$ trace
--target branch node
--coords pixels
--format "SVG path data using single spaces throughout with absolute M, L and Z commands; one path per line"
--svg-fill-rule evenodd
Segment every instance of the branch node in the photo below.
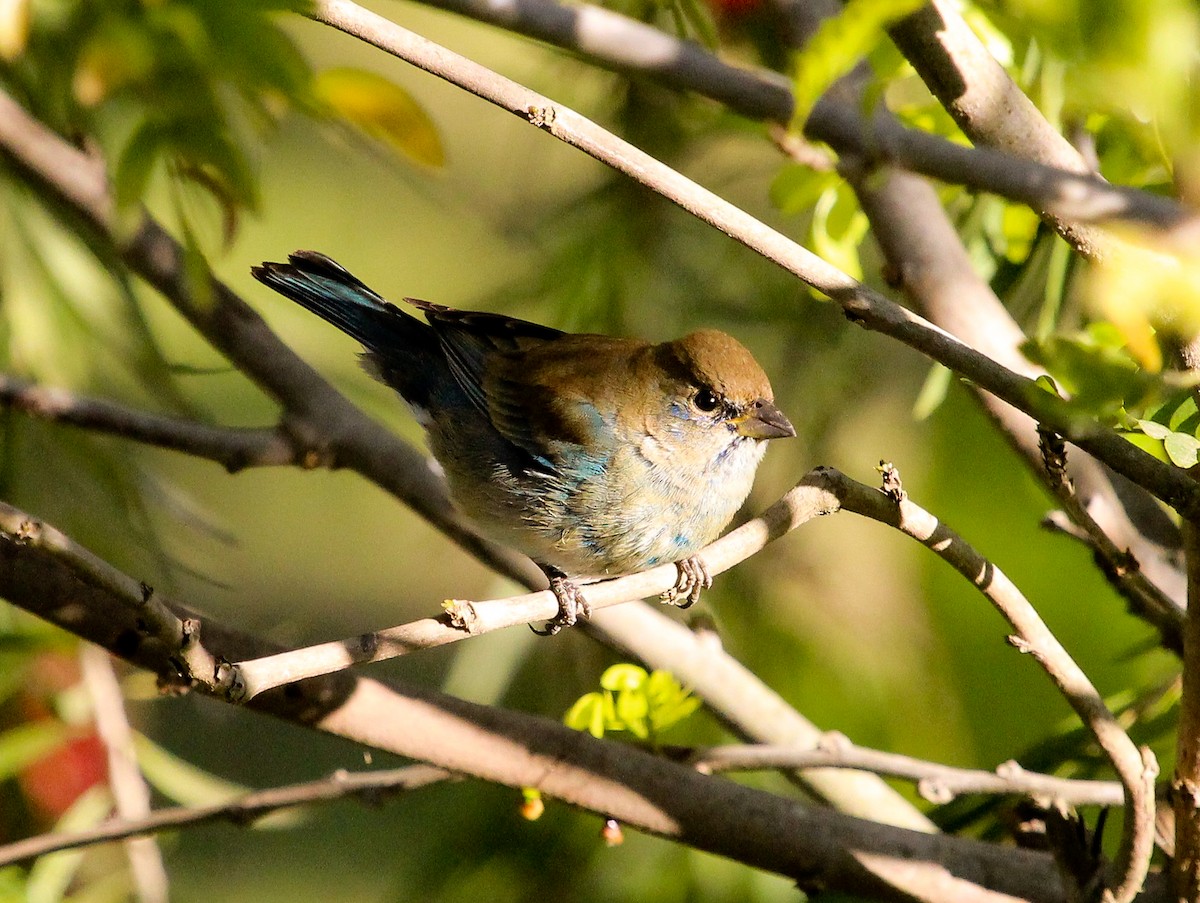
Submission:
M 1009 644 L 1022 654 L 1034 654 L 1036 657 L 1036 649 L 1034 644 L 1017 635 L 1009 635 L 1006 639 Z
M 916 786 L 917 791 L 921 797 L 932 804 L 941 805 L 949 803 L 955 799 L 956 795 L 947 785 L 938 779 L 927 778 L 919 780 Z
M 473 603 L 467 600 L 448 599 L 443 601 L 442 606 L 450 626 L 464 631 L 469 634 L 473 634 L 478 629 L 480 619 Z
M 18 545 L 26 545 L 37 541 L 41 538 L 43 525 L 40 521 L 30 518 L 21 521 L 17 527 L 13 537 Z
M 530 123 L 536 127 L 553 133 L 553 127 L 557 117 L 556 109 L 552 106 L 529 105 L 526 110 L 526 114 Z
M 897 506 L 907 499 L 907 493 L 903 488 L 899 472 L 893 463 L 880 460 L 877 470 L 882 476 L 881 491 L 893 501 Z

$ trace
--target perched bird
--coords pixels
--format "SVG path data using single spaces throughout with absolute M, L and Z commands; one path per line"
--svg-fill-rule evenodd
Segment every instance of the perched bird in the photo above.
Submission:
M 796 435 L 793 426 L 775 404 L 768 378 L 746 348 L 725 333 L 707 328 L 663 344 L 593 334 L 571 334 L 498 314 L 462 311 L 414 299 L 404 299 L 424 314 L 425 323 L 393 306 L 330 258 L 312 251 L 297 251 L 284 263 L 267 263 L 252 269 L 254 277 L 362 342 L 364 366 L 403 398 L 427 433 L 431 451 L 443 468 L 456 506 L 488 536 L 528 555 L 547 574 L 561 611 L 541 632 L 551 634 L 591 612 L 575 578 L 614 576 L 676 561 L 681 576 L 666 601 L 690 605 L 712 581 L 693 553 L 717 537 L 747 497 L 767 440 Z

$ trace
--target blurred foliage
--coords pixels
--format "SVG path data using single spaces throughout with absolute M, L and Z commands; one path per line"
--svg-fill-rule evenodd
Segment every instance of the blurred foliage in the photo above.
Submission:
M 1169 773 L 1177 668 L 1096 571 L 1087 552 L 1037 530 L 1048 501 L 948 373 L 891 344 L 858 334 L 792 279 L 660 199 L 433 80 L 413 79 L 379 53 L 299 20 L 304 4 L 266 0 L 14 0 L 0 17 L 0 83 L 62 135 L 106 159 L 127 219 L 144 204 L 187 242 L 193 267 L 213 270 L 258 305 L 281 335 L 368 410 L 413 438 L 418 433 L 388 393 L 355 371 L 353 345 L 252 285 L 247 265 L 301 246 L 327 250 L 392 298 L 414 295 L 514 314 L 566 328 L 670 337 L 702 324 L 731 330 L 756 350 L 801 437 L 771 452 L 748 508 L 759 510 L 817 461 L 866 475 L 881 457 L 898 462 L 908 491 L 1004 566 Z M 0 412 L 0 496 L 53 521 L 100 555 L 215 615 L 289 643 L 324 639 L 428 614 L 438 598 L 500 595 L 506 588 L 391 501 L 345 473 L 253 472 L 230 477 L 212 466 Z M 725 646 L 814 721 L 866 744 L 983 768 L 1017 757 L 1025 767 L 1085 777 L 1109 772 L 1042 674 L 1003 642 L 1006 629 L 969 586 L 914 544 L 843 516 L 808 526 L 720 579 L 705 600 Z M 306 899 L 775 901 L 796 899 L 790 883 L 643 836 L 607 850 L 600 820 L 553 804 L 529 823 L 531 800 L 511 790 L 463 782 L 414 794 L 381 809 L 331 805 L 272 833 L 212 826 L 162 840 L 177 899 Z M 941 185 L 939 193 L 975 265 L 1032 338 L 1025 350 L 1081 415 L 1120 427 L 1132 441 L 1180 467 L 1196 462 L 1200 438 L 1193 386 L 1172 370 L 1174 347 L 1197 332 L 1195 262 L 1134 233 L 1126 257 L 1087 267 L 1027 207 Z M 278 412 L 155 296 L 6 168 L 0 222 L 0 367 L 36 380 L 221 423 L 272 423 Z M 967 20 L 1051 122 L 1073 137 L 1113 182 L 1196 198 L 1198 10 L 1187 0 L 996 0 L 967 8 Z M 761 127 L 707 104 L 413 6 L 405 23 L 574 106 L 886 292 L 866 218 L 838 174 L 783 162 Z M 684 743 L 718 743 L 728 735 L 671 676 L 621 663 L 577 634 L 542 643 L 510 632 L 380 666 L 378 672 L 549 715 L 570 709 L 573 727 L 653 741 L 670 725 Z M 99 749 L 77 679 L 71 638 L 0 610 L 0 841 L 63 824 L 94 824 L 110 812 Z M 864 55 L 870 67 L 866 104 L 884 103 L 907 125 L 966 142 L 881 29 L 910 5 L 856 0 L 797 56 L 782 41 L 778 5 L 758 0 L 614 0 L 611 7 L 744 61 L 793 72 L 802 109 Z M 161 801 L 197 802 L 389 758 L 201 700 L 162 698 L 130 681 L 141 764 Z M 119 846 L 46 858 L 33 867 L 0 870 L 0 898 L 125 900 L 130 894 Z M 1007 805 L 971 798 L 934 812 L 944 824 L 992 838 L 1008 833 Z M 790 794 L 779 776 L 737 778 Z M 328 123 L 348 124 L 376 142 L 367 145 Z
M 701 706 L 701 700 L 692 695 L 669 672 L 658 670 L 650 672 L 636 665 L 624 663 L 611 666 L 600 677 L 601 690 L 588 693 L 580 697 L 564 717 L 564 723 L 573 729 L 586 731 L 598 738 L 608 734 L 625 732 L 640 740 L 656 746 L 662 733 L 695 712 Z

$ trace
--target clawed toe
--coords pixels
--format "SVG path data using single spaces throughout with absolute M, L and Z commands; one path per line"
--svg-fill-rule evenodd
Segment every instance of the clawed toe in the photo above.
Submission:
M 531 624 L 530 629 L 539 636 L 554 636 L 564 627 L 571 627 L 580 619 L 590 619 L 591 608 L 578 585 L 560 572 L 552 572 L 547 574 L 550 580 L 550 588 L 557 600 L 559 608 L 559 614 L 540 628 Z
M 702 591 L 711 587 L 713 581 L 702 559 L 697 556 L 691 556 L 676 563 L 678 574 L 676 585 L 659 596 L 662 602 L 684 609 L 691 607 L 699 600 Z

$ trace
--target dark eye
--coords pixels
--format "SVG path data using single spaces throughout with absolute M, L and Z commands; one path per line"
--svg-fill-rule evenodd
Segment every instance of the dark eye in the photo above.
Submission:
M 703 412 L 711 412 L 715 410 L 720 406 L 721 402 L 718 396 L 712 391 L 708 389 L 700 389 L 694 397 L 693 402 L 696 408 Z

